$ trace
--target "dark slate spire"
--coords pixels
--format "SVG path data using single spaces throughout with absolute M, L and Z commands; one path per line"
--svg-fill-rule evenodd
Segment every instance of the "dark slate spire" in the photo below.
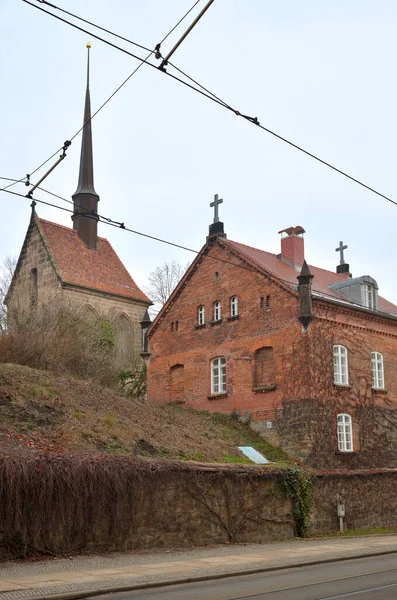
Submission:
M 91 249 L 97 249 L 97 226 L 98 218 L 97 214 L 99 197 L 94 188 L 93 159 L 91 115 L 89 80 L 90 52 L 91 44 L 87 43 L 87 84 L 85 100 L 85 105 L 83 125 L 80 164 L 79 177 L 77 189 L 73 197 L 74 203 L 73 226 L 84 243 Z
M 149 315 L 148 310 L 146 310 L 143 318 L 140 323 L 141 327 L 142 337 L 142 351 L 140 355 L 145 362 L 148 362 L 150 357 L 149 344 L 148 333 L 148 329 L 151 323 L 151 320 Z
M 313 276 L 305 260 L 304 260 L 300 274 L 297 278 L 299 283 L 298 288 L 300 304 L 299 314 L 298 318 L 306 332 L 313 318 L 311 289 Z

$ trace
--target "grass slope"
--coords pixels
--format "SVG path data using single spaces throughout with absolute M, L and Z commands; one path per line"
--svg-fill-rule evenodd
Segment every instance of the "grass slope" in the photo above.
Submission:
M 48 372 L 11 364 L 0 364 L 0 455 L 6 455 L 22 449 L 43 450 L 54 452 L 75 452 L 133 454 L 149 457 L 216 462 L 248 462 L 235 447 L 239 445 L 252 445 L 271 461 L 289 461 L 287 457 L 280 448 L 273 447 L 249 428 L 229 416 L 204 412 L 171 405 L 156 405 L 118 394 L 112 390 L 96 386 L 90 382 L 75 379 L 69 376 L 59 376 Z

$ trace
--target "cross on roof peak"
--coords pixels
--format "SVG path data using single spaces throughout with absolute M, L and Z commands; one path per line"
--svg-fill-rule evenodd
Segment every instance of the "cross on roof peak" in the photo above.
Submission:
M 336 252 L 340 252 L 340 265 L 341 265 L 345 264 L 344 255 L 344 250 L 348 248 L 348 246 L 347 245 L 343 245 L 343 241 L 340 241 L 339 245 L 340 246 L 335 249 Z
M 223 199 L 219 199 L 218 194 L 215 194 L 214 196 L 214 200 L 211 204 L 210 202 L 210 207 L 214 207 L 214 216 L 213 223 L 215 223 L 219 222 L 219 211 L 218 207 L 222 202 L 223 204 Z

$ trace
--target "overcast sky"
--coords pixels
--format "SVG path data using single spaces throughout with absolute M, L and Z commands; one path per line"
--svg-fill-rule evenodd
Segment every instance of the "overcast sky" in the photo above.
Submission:
M 95 186 L 100 198 L 99 213 L 124 222 L 128 227 L 199 250 L 204 243 L 213 214 L 209 204 L 217 192 L 224 201 L 219 212 L 229 238 L 278 254 L 280 245 L 278 230 L 301 224 L 305 229 L 305 251 L 308 262 L 334 271 L 339 261 L 335 249 L 341 239 L 349 246 L 345 257 L 354 276 L 370 275 L 377 280 L 380 294 L 397 304 L 397 250 L 396 235 L 397 207 L 348 180 L 150 67 L 143 66 L 93 120 Z M 330 162 L 397 201 L 397 83 L 396 72 L 397 40 L 397 1 L 388 0 L 216 0 L 173 58 L 174 63 L 239 111 L 259 119 L 262 124 Z M 0 0 L 1 121 L 0 176 L 20 178 L 37 167 L 82 126 L 85 86 L 86 41 L 91 41 L 91 99 L 94 112 L 138 64 L 134 59 L 42 13 L 20 0 Z M 54 0 L 55 4 L 151 48 L 164 37 L 194 2 L 189 0 Z M 145 287 L 149 272 L 165 261 L 188 262 L 194 257 L 189 253 L 101 224 L 99 234 L 108 238 L 139 285 Z M 1 192 L 0 257 L 19 253 L 30 217 L 29 201 Z M 76 189 L 81 136 L 72 143 L 67 157 L 42 186 L 69 199 Z M 70 214 L 38 204 L 38 216 L 71 226 Z M 203 0 L 161 48 L 165 55 L 204 4 Z M 143 57 L 147 53 L 121 41 L 122 46 Z M 27 188 L 20 184 L 11 188 L 25 195 Z M 36 198 L 54 201 L 41 191 Z

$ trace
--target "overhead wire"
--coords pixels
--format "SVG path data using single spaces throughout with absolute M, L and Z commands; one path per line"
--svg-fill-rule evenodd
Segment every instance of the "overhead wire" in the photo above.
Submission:
M 115 221 L 111 219 L 97 214 L 99 222 L 103 223 L 106 225 L 111 226 L 148 239 L 187 251 L 194 254 L 199 255 L 202 250 L 196 250 L 171 241 L 136 230 L 134 230 L 128 227 L 122 222 Z M 61 210 L 68 213 L 73 214 L 73 210 L 36 198 L 29 198 L 26 196 L 10 190 L 0 190 L 18 197 Z M 206 255 L 211 259 L 253 272 L 257 272 L 254 268 L 235 263 L 231 261 L 217 257 Z M 279 277 L 276 275 L 270 274 L 271 277 L 282 283 L 291 285 L 290 281 Z
M 184 250 L 194 254 L 199 255 L 203 249 L 197 250 L 143 232 L 126 227 L 124 222 L 119 222 L 95 213 L 98 218 L 99 222 L 109 226 L 117 228 L 139 236 Z M 41 204 L 73 214 L 73 210 L 36 198 L 29 198 L 25 195 L 10 190 L 0 189 L 2 191 L 22 198 L 26 200 L 31 200 L 36 203 Z M 252 272 L 256 273 L 258 271 L 254 267 L 242 265 L 223 258 L 210 255 L 206 253 L 205 256 L 213 260 Z M 266 273 L 271 279 L 288 286 L 294 290 L 293 281 L 281 278 L 273 272 Z M 322 290 L 318 290 L 313 286 L 312 291 L 324 299 L 345 301 L 345 298 L 338 298 L 327 293 Z M 47 190 L 41 190 L 67 202 L 72 202 Z M 372 309 L 372 312 L 376 312 L 380 314 L 385 314 L 384 311 Z M 0 179 L 10 180 L 10 178 L 0 177 Z M 359 303 L 352 301 L 353 304 L 360 306 Z M 93 212 L 87 210 L 85 212 Z
M 190 13 L 201 0 L 196 0 L 190 8 L 162 39 L 160 43 L 156 45 L 155 49 L 151 50 L 118 35 L 88 21 L 54 5 L 44 0 L 37 0 L 38 2 L 49 5 L 54 8 L 92 25 L 97 28 L 110 33 L 115 36 L 148 51 L 149 53 L 145 60 L 138 56 L 133 56 L 142 62 L 132 71 L 132 72 L 116 89 L 91 116 L 89 120 L 70 138 L 71 143 L 75 139 L 84 128 L 110 101 L 141 67 L 160 46 L 173 32 Z M 31 176 L 39 170 L 62 150 L 62 146 L 48 158 L 32 171 L 28 174 Z M 2 189 L 6 190 L 18 183 L 24 182 L 25 178 L 19 180 L 10 184 Z M 47 11 L 26 1 L 26 3 L 46 13 L 59 18 Z M 66 23 L 70 23 L 67 20 L 59 19 Z M 85 32 L 90 35 L 96 36 L 87 31 Z
M 182 71 L 181 69 L 177 68 L 179 72 L 192 81 L 202 89 L 199 89 L 164 69 L 161 69 L 148 61 L 148 58 L 144 59 L 115 44 L 60 17 L 40 7 L 33 4 L 27 0 L 22 1 L 47 14 L 75 28 L 132 57 L 141 61 L 141 65 L 145 64 L 159 71 L 200 94 L 246 120 L 276 138 L 343 176 L 353 182 L 380 197 L 397 206 L 397 201 L 382 193 L 327 161 L 272 130 L 260 124 L 259 120 L 255 117 L 251 117 L 232 107 Z

